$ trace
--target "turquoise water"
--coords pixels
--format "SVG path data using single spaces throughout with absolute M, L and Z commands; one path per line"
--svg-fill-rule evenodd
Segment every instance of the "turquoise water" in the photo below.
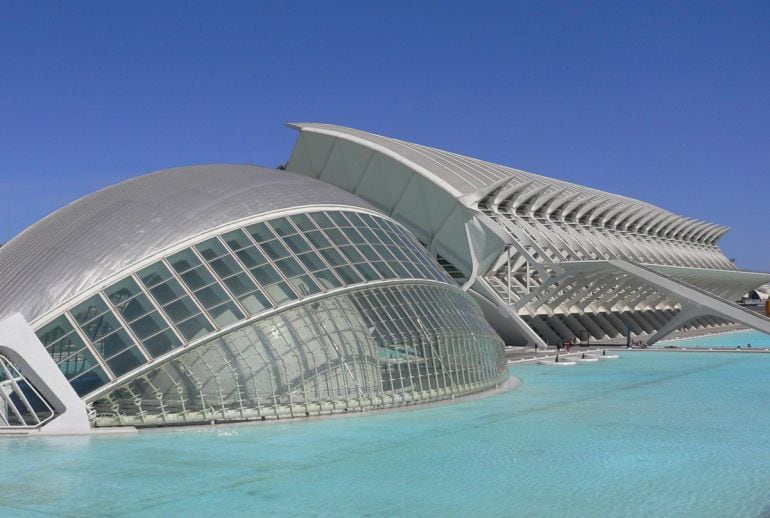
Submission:
M 620 359 L 565 368 L 525 365 L 510 370 L 524 382 L 519 389 L 479 400 L 404 412 L 389 412 L 350 418 L 308 420 L 270 424 L 154 432 L 117 436 L 15 439 L 0 439 L 0 517 L 38 514 L 188 516 L 232 515 L 519 516 L 770 516 L 770 354 L 622 352 Z
M 754 348 L 770 348 L 770 335 L 754 331 L 741 331 L 679 340 L 668 340 L 659 342 L 655 345 L 659 347 L 673 346 L 680 347 L 696 347 L 700 348 L 719 347 L 726 347 L 735 348 L 739 346 L 745 349 L 749 343 Z

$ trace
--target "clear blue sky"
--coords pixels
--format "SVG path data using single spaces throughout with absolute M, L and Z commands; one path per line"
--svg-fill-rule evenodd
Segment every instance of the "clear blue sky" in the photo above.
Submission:
M 283 124 L 292 120 L 336 123 L 442 148 L 645 200 L 682 214 L 733 226 L 721 245 L 743 268 L 770 271 L 770 53 L 770 1 L 755 2 L 514 2 L 391 1 L 383 2 L 171 2 L 0 1 L 0 243 L 48 213 L 85 194 L 127 178 L 166 167 L 213 162 L 246 163 L 274 166 L 287 160 L 296 135 Z

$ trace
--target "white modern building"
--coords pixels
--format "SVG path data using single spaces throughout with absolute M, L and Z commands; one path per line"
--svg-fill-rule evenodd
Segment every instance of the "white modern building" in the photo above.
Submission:
M 449 398 L 490 388 L 507 379 L 502 343 L 474 301 L 445 272 L 403 225 L 367 202 L 336 187 L 300 175 L 250 166 L 213 165 L 170 169 L 123 182 L 80 199 L 37 222 L 0 249 L 0 432 L 84 433 L 98 427 L 171 425 L 305 416 L 390 407 Z
M 718 327 L 731 321 L 770 333 L 770 321 L 733 303 L 746 292 L 770 280 L 770 274 L 739 271 L 722 252 L 717 242 L 729 230 L 723 226 L 681 216 L 641 201 L 424 146 L 339 126 L 311 123 L 289 124 L 300 134 L 286 169 L 335 185 L 367 201 L 411 230 L 452 277 L 481 304 L 487 318 L 508 344 L 541 345 L 579 338 L 624 340 L 628 333 L 652 343 L 682 327 Z

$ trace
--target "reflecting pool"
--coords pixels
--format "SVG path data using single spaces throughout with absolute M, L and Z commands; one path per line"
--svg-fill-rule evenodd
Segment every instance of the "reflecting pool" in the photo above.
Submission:
M 739 347 L 746 348 L 749 344 L 754 348 L 770 348 L 770 335 L 753 330 L 749 331 L 743 331 L 724 333 L 685 339 L 671 340 L 667 340 L 659 342 L 655 345 L 659 347 L 664 347 L 671 346 L 692 348 L 690 347 L 703 348 L 726 347 L 735 348 Z
M 770 354 L 712 353 L 620 352 L 620 359 L 566 368 L 526 365 L 510 369 L 523 382 L 521 388 L 491 397 L 428 408 L 336 418 L 110 436 L 0 440 L 0 515 L 103 515 L 198 516 L 206 515 L 383 516 L 770 516 Z

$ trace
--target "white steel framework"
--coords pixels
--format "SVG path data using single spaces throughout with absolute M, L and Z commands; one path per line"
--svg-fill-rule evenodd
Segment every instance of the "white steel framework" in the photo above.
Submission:
M 508 343 L 541 345 L 573 338 L 620 339 L 630 330 L 652 342 L 682 326 L 704 327 L 736 322 L 770 333 L 770 321 L 733 304 L 743 293 L 770 280 L 770 274 L 738 271 L 716 243 L 729 229 L 720 225 L 681 216 L 637 200 L 444 151 L 339 126 L 310 123 L 290 124 L 301 132 L 286 169 L 320 179 L 362 197 L 408 227 L 423 242 L 452 277 L 479 300 L 489 320 Z

